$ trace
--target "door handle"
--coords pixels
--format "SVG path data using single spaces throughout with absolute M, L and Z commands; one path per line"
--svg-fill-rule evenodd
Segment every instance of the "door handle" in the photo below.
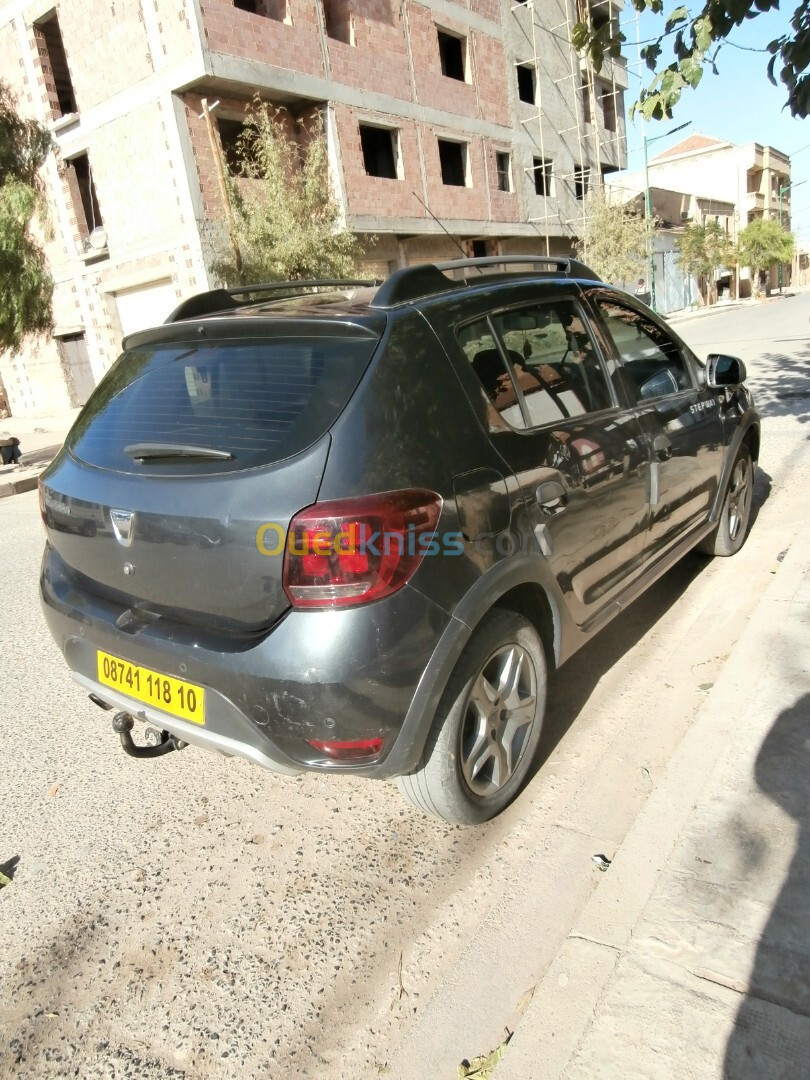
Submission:
M 539 485 L 536 490 L 535 495 L 536 503 L 546 515 L 551 516 L 561 513 L 567 507 L 567 492 L 561 480 L 549 479 Z
M 660 434 L 653 439 L 652 447 L 655 455 L 659 461 L 666 461 L 670 459 L 672 455 L 672 443 L 666 435 Z

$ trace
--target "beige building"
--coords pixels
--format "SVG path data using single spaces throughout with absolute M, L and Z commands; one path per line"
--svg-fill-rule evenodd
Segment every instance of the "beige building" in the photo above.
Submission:
M 51 219 L 45 250 L 56 282 L 54 338 L 31 343 L 19 357 L 0 356 L 0 372 L 13 413 L 40 413 L 82 402 L 118 353 L 122 335 L 162 320 L 181 298 L 209 287 L 211 263 L 224 241 L 223 204 L 215 166 L 220 146 L 228 160 L 245 106 L 256 92 L 283 109 L 291 131 L 315 109 L 325 118 L 333 183 L 349 229 L 377 241 L 367 246 L 367 270 L 379 275 L 407 262 L 458 255 L 570 251 L 588 188 L 625 165 L 625 60 L 611 60 L 597 78 L 570 47 L 570 27 L 583 12 L 595 22 L 618 17 L 624 0 L 57 0 L 0 0 L 0 73 L 10 84 L 22 111 L 48 123 L 59 149 L 44 169 Z M 214 139 L 210 137 L 202 99 L 212 108 Z
M 702 224 L 715 219 L 735 238 L 743 228 L 757 217 L 781 218 L 786 228 L 790 229 L 790 158 L 775 148 L 753 142 L 741 146 L 696 132 L 649 161 L 648 174 L 651 189 L 667 190 L 675 197 L 686 195 L 695 197 L 695 206 L 684 208 L 684 223 L 691 219 Z M 645 173 L 641 170 L 615 177 L 615 186 L 623 191 L 625 200 L 645 190 Z M 740 284 L 743 296 L 748 288 L 744 279 Z M 776 268 L 772 268 L 772 285 L 776 284 Z M 731 216 L 723 207 L 723 203 L 732 207 Z M 718 209 L 711 208 L 716 202 Z

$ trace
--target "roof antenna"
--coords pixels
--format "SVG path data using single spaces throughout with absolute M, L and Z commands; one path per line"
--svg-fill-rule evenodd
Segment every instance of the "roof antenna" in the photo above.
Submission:
M 414 190 L 412 193 L 432 218 L 460 250 L 465 259 L 468 258 L 468 254 L 458 241 L 448 231 L 442 223 L 432 212 L 427 205 L 418 195 Z

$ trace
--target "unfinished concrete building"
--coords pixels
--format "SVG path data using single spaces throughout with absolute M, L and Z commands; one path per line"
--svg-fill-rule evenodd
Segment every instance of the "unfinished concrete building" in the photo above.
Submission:
M 218 152 L 228 160 L 245 109 L 255 92 L 285 110 L 291 125 L 314 109 L 322 111 L 329 142 L 332 180 L 348 226 L 366 241 L 365 271 L 379 275 L 411 262 L 469 254 L 567 253 L 582 224 L 584 196 L 603 176 L 625 166 L 625 61 L 609 61 L 598 77 L 574 52 L 569 39 L 574 21 L 617 19 L 624 0 L 83 0 L 0 0 L 0 71 L 15 93 L 21 111 L 48 123 L 59 149 L 45 167 L 51 226 L 44 243 L 56 283 L 54 339 L 32 343 L 18 357 L 0 356 L 0 369 L 13 413 L 44 412 L 83 402 L 118 353 L 122 335 L 162 320 L 180 298 L 212 285 L 210 267 L 223 233 L 224 206 L 216 169 Z M 213 140 L 203 108 L 203 98 L 213 110 Z

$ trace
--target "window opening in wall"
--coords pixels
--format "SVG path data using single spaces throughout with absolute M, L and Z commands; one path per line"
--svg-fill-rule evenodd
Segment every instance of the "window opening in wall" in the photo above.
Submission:
M 94 230 L 103 226 L 103 222 L 87 154 L 83 154 L 67 161 L 68 179 L 80 234 L 83 239 L 89 236 Z
M 223 117 L 217 117 L 216 119 L 223 155 L 227 169 L 232 176 L 237 176 L 241 174 L 241 163 L 239 151 L 239 139 L 244 129 L 241 122 Z
M 289 19 L 288 0 L 233 0 L 233 4 L 237 9 L 256 14 L 278 21 L 285 21 Z
M 535 104 L 535 71 L 533 66 L 523 65 L 517 65 L 516 72 L 517 70 L 518 93 L 521 101 L 532 104 Z
M 472 258 L 483 258 L 487 256 L 487 245 L 485 240 L 479 239 L 471 241 Z
M 58 19 L 55 11 L 50 17 L 35 26 L 35 35 L 46 84 L 53 111 L 58 117 L 76 113 L 78 109 Z
M 587 79 L 583 79 L 581 85 L 581 95 L 583 115 L 583 121 L 586 125 L 592 123 L 590 84 Z
M 600 91 L 600 99 L 602 108 L 604 123 L 606 130 L 610 132 L 616 132 L 617 126 L 616 95 L 607 87 L 602 87 Z
M 354 24 L 349 0 L 321 0 L 327 36 L 335 40 L 351 45 L 355 45 Z
M 590 11 L 593 28 L 598 31 L 609 24 L 612 19 L 612 15 L 611 6 L 609 0 L 596 0 L 598 2 L 592 5 Z
M 467 186 L 467 148 L 465 144 L 443 139 L 438 139 L 438 143 L 442 180 L 445 185 L 456 186 Z
M 511 178 L 511 165 L 510 154 L 506 152 L 496 152 L 495 157 L 496 162 L 497 182 L 498 190 L 509 193 L 512 189 Z
M 466 39 L 438 29 L 437 33 L 441 67 L 442 74 L 447 77 L 461 81 L 465 81 Z
M 394 179 L 398 178 L 397 162 L 398 156 L 397 148 L 398 134 L 396 130 L 378 127 L 371 125 L 359 124 L 361 146 L 366 174 L 371 176 Z
M 553 196 L 553 184 L 552 161 L 538 158 L 533 158 L 533 173 L 535 190 L 536 194 L 543 196 Z
M 574 169 L 574 191 L 576 199 L 583 200 L 588 192 L 590 184 L 590 167 L 578 165 Z

